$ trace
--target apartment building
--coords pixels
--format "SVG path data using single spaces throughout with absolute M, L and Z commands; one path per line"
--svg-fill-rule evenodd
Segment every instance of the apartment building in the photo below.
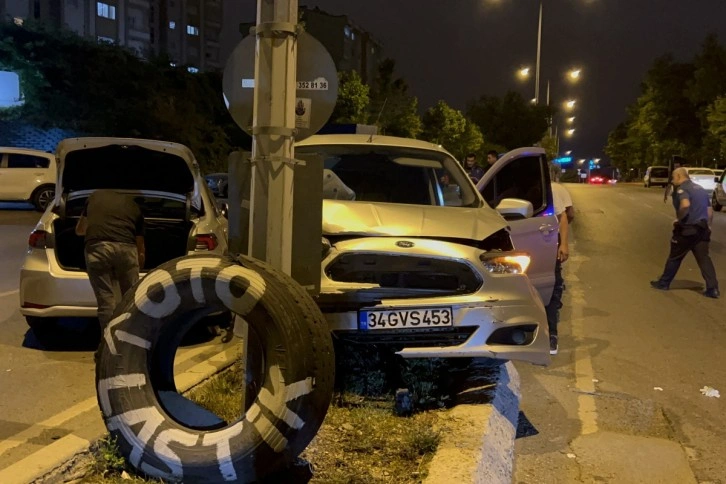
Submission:
M 346 15 L 332 15 L 318 8 L 309 8 L 303 6 L 299 7 L 299 22 L 303 23 L 306 31 L 323 44 L 331 55 L 338 71 L 346 71 L 353 70 L 357 71 L 365 83 L 370 83 L 375 79 L 379 62 L 383 60 L 381 44 L 372 37 L 370 33 L 358 26 Z M 255 23 L 240 23 L 240 31 L 242 37 L 246 37 Z
M 222 28 L 223 10 L 221 0 L 0 0 L 0 19 L 21 25 L 30 19 L 58 27 L 68 28 L 83 36 L 90 37 L 102 42 L 116 43 L 133 50 L 142 58 L 164 53 L 169 55 L 173 64 L 186 66 L 192 72 L 219 69 L 223 67 L 220 51 L 220 37 Z

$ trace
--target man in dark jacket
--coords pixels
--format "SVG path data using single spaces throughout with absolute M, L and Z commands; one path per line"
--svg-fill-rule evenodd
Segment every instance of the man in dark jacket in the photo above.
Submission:
M 710 197 L 704 189 L 691 181 L 686 168 L 678 168 L 673 171 L 672 178 L 673 189 L 672 198 L 677 217 L 674 223 L 670 252 L 663 273 L 658 280 L 651 281 L 651 286 L 657 289 L 667 290 L 675 276 L 682 261 L 689 252 L 693 252 L 706 284 L 705 296 L 717 299 L 720 295 L 717 277 L 713 263 L 709 255 L 709 246 L 713 213 L 710 203 Z
M 141 210 L 132 197 L 112 190 L 101 189 L 93 192 L 87 201 L 86 206 L 76 226 L 76 235 L 85 236 L 85 256 L 87 273 L 98 303 L 98 316 L 102 330 L 108 324 L 118 303 L 114 295 L 114 287 L 117 283 L 123 296 L 139 279 L 139 273 L 145 262 L 144 229 L 144 220 Z

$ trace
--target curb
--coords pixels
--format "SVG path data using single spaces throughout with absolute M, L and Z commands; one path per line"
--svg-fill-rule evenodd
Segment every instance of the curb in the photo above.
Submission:
M 98 439 L 102 438 L 103 434 L 97 435 L 91 439 L 82 438 L 73 434 L 69 434 L 47 446 L 5 468 L 0 471 L 0 484 L 19 484 L 51 482 L 57 482 L 53 475 L 68 469 L 71 463 L 80 455 L 88 452 Z M 180 392 L 185 392 L 211 377 L 234 362 L 238 355 L 237 349 L 226 349 L 195 365 L 176 377 L 177 387 Z
M 468 394 L 476 398 L 465 398 L 466 402 L 458 404 L 447 413 L 447 417 L 452 423 L 445 434 L 429 466 L 429 474 L 423 484 L 475 483 L 480 484 L 504 483 L 511 484 L 514 474 L 514 448 L 521 395 L 519 375 L 511 361 L 499 366 L 492 376 L 494 381 L 489 384 L 463 392 L 457 398 L 461 401 L 463 395 Z

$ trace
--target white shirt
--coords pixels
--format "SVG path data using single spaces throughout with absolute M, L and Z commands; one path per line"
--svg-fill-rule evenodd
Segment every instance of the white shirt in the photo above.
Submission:
M 560 215 L 569 207 L 573 206 L 573 202 L 569 193 L 565 187 L 558 183 L 552 182 L 551 184 L 553 196 L 553 200 L 555 212 L 556 215 Z

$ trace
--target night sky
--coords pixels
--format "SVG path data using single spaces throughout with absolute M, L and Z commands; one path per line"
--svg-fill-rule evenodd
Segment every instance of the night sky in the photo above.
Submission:
M 643 76 L 655 57 L 671 51 L 678 60 L 691 60 L 707 33 L 717 33 L 722 45 L 726 43 L 726 0 L 544 0 L 540 100 L 544 103 L 547 79 L 551 81 L 552 104 L 560 104 L 569 96 L 577 99 L 575 137 L 561 140 L 561 150 L 573 150 L 576 157 L 600 157 L 610 129 L 624 119 L 626 106 L 636 99 Z M 317 6 L 332 14 L 347 14 L 355 24 L 371 33 L 384 46 L 384 55 L 396 59 L 398 75 L 406 79 L 424 109 L 441 99 L 464 111 L 467 102 L 481 95 L 500 95 L 513 88 L 528 98 L 534 97 L 534 79 L 519 81 L 514 72 L 522 65 L 535 66 L 539 1 L 530 0 L 301 0 L 300 5 Z M 238 40 L 237 25 L 240 21 L 254 21 L 256 0 L 225 0 L 225 48 L 228 53 Z M 563 74 L 572 66 L 582 66 L 583 76 L 578 85 L 570 87 Z M 564 122 L 560 114 L 560 130 Z

